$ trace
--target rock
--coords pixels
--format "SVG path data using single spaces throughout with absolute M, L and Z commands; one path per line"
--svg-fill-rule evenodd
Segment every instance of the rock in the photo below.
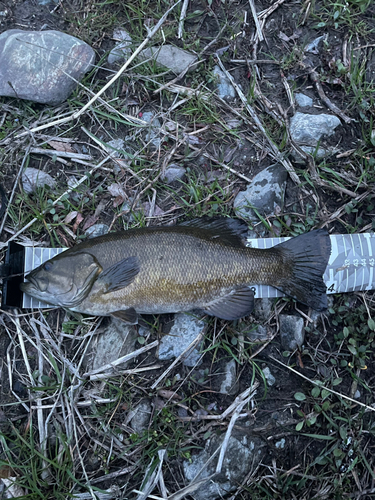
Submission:
M 232 395 L 237 393 L 238 389 L 238 385 L 236 369 L 236 363 L 234 359 L 233 359 L 228 362 L 219 364 L 219 366 L 216 370 L 215 377 L 213 383 L 214 388 L 218 390 L 219 393 L 223 394 Z
M 166 170 L 164 175 L 161 179 L 167 183 L 167 184 L 171 184 L 176 181 L 182 179 L 186 172 L 185 168 L 176 164 L 171 164 Z
M 323 135 L 329 136 L 333 134 L 336 127 L 341 124 L 339 118 L 333 115 L 324 114 L 314 115 L 296 112 L 290 121 L 290 130 L 291 138 L 298 144 L 316 147 L 319 141 Z
M 253 224 L 259 222 L 259 218 L 256 214 L 256 210 L 261 215 L 272 215 L 276 211 L 281 211 L 283 207 L 287 176 L 286 170 L 279 163 L 266 168 L 256 175 L 245 191 L 240 192 L 236 197 L 234 201 L 234 209 L 237 215 Z
M 228 493 L 236 490 L 250 471 L 255 469 L 260 462 L 263 454 L 262 450 L 263 444 L 259 438 L 250 438 L 245 435 L 238 435 L 233 433 L 229 440 L 223 464 L 222 471 L 218 478 L 205 483 L 196 490 L 189 494 L 196 500 L 211 500 L 224 497 Z M 223 442 L 224 436 L 213 436 L 206 442 L 205 449 L 198 454 L 193 456 L 190 462 L 184 461 L 183 468 L 187 482 L 192 482 L 199 473 L 198 481 L 213 474 L 215 471 L 219 454 L 206 465 L 206 463 Z
M 299 147 L 306 153 L 313 156 L 317 159 L 319 160 L 338 153 L 340 149 L 330 147 L 322 148 L 323 147 L 316 148 L 318 147 L 304 146 L 303 145 Z M 293 155 L 297 161 L 300 161 L 301 157 L 300 156 L 297 152 L 293 152 Z
M 220 66 L 215 65 L 213 72 L 217 80 L 217 90 L 220 98 L 234 98 L 236 95 L 235 89 L 231 84 L 225 73 L 218 67 Z
M 148 132 L 146 136 L 146 140 L 151 142 L 155 147 L 159 147 L 161 140 L 159 137 L 160 130 L 161 128 L 161 124 L 158 118 L 156 118 L 154 113 L 152 112 L 144 112 L 142 116 L 142 120 L 143 120 L 150 124 L 150 127 Z
M 111 50 L 109 54 L 107 59 L 108 63 L 112 65 L 120 61 L 128 59 L 132 53 L 131 47 L 132 43 L 132 39 L 128 32 L 124 30 L 120 29 L 115 29 L 113 35 L 113 39 L 120 42 Z
M 163 337 L 160 343 L 157 356 L 160 360 L 168 360 L 179 356 L 190 344 L 195 339 L 205 331 L 206 325 L 203 321 L 191 315 L 183 313 L 180 313 L 175 315 L 174 323 L 169 334 Z M 183 362 L 184 366 L 195 366 L 198 362 L 200 357 L 199 346 L 193 349 L 185 358 Z
M 130 411 L 126 420 L 137 434 L 142 434 L 144 430 L 146 430 L 149 424 L 152 411 L 151 404 L 149 400 L 144 400 L 139 403 L 134 409 Z
M 95 370 L 118 359 L 119 358 L 128 354 L 135 350 L 135 341 L 138 335 L 136 328 L 132 325 L 128 325 L 120 320 L 112 318 L 110 323 L 98 337 L 95 348 L 92 365 L 92 370 Z M 122 369 L 125 365 L 124 363 L 121 367 Z
M 3 32 L 0 36 L 0 95 L 20 98 L 46 104 L 55 105 L 65 101 L 77 85 L 75 80 L 80 81 L 84 75 L 92 66 L 95 60 L 95 54 L 92 48 L 84 42 L 70 35 L 56 31 L 24 31 L 15 29 Z
M 284 449 L 285 447 L 286 442 L 285 438 L 282 438 L 281 440 L 275 443 L 275 447 L 279 449 Z
M 86 230 L 85 235 L 86 236 L 91 239 L 92 238 L 103 235 L 108 233 L 109 229 L 109 226 L 105 224 L 95 224 Z
M 242 125 L 243 121 L 238 119 L 231 119 L 226 122 L 226 126 L 230 129 L 234 129 L 240 127 Z
M 251 325 L 254 327 L 250 330 L 245 332 L 243 332 L 250 341 L 256 342 L 260 342 L 268 340 L 269 338 L 268 332 L 266 327 L 262 325 Z
M 276 381 L 275 377 L 272 375 L 270 370 L 269 367 L 265 367 L 262 371 L 267 382 L 267 385 L 270 387 L 274 385 Z
M 307 52 L 315 54 L 319 54 L 319 52 L 318 48 L 321 41 L 325 40 L 328 36 L 327 34 L 320 36 L 315 39 L 306 46 L 304 50 Z
M 306 95 L 302 93 L 296 93 L 295 95 L 295 99 L 298 105 L 302 107 L 306 107 L 314 105 L 313 104 L 313 99 Z
M 302 317 L 291 315 L 283 315 L 283 314 L 279 316 L 280 326 L 281 346 L 286 350 L 292 351 L 303 345 L 304 339 L 304 325 Z
M 255 299 L 255 306 L 254 308 L 253 315 L 257 320 L 262 321 L 268 321 L 271 315 L 274 302 L 272 299 L 266 298 Z
M 39 187 L 43 187 L 46 185 L 52 188 L 56 185 L 56 181 L 47 173 L 31 167 L 27 167 L 23 173 L 21 178 L 24 191 L 28 194 L 35 192 Z
M 336 127 L 341 124 L 339 118 L 333 115 L 324 114 L 312 115 L 299 112 L 296 112 L 290 121 L 290 134 L 292 139 L 300 146 L 303 151 L 320 159 L 321 159 L 338 151 L 334 148 L 322 147 L 317 148 L 318 143 L 321 139 L 323 135 L 329 136 L 333 134 Z M 292 155 L 299 161 L 301 157 L 297 152 Z
M 105 145 L 105 149 L 112 157 L 116 158 L 120 158 L 124 156 L 121 150 L 124 150 L 125 144 L 124 140 L 120 138 L 116 139 L 115 139 L 108 141 L 106 147 Z
M 188 71 L 191 71 L 196 68 L 198 59 L 197 56 L 177 47 L 170 45 L 164 45 L 161 47 L 153 47 L 144 49 L 140 54 L 140 58 L 144 60 L 151 58 L 155 60 L 158 67 L 165 67 L 173 71 L 174 73 L 179 74 L 187 68 L 191 64 Z

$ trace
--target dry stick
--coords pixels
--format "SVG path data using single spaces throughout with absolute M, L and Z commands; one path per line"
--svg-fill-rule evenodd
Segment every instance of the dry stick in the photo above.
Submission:
M 306 380 L 315 385 L 321 389 L 324 389 L 333 394 L 334 394 L 340 398 L 341 398 L 345 399 L 349 401 L 353 404 L 361 406 L 368 410 L 374 411 L 375 413 L 375 408 L 374 408 L 363 403 L 359 401 L 353 399 L 347 396 L 335 391 L 315 381 L 310 379 L 291 367 L 283 363 L 272 356 L 270 355 L 269 357 L 276 362 L 294 373 Z
M 59 125 L 78 118 L 112 85 L 125 71 L 133 61 L 148 43 L 164 23 L 169 13 L 179 4 L 181 0 L 177 0 L 177 2 L 164 14 L 156 25 L 148 34 L 145 40 L 143 41 L 120 69 L 106 85 L 96 94 L 90 99 L 88 103 L 77 112 L 63 119 L 57 120 L 22 133 L 15 137 L 19 138 L 30 133 L 33 133 L 50 127 Z
M 217 164 L 221 167 L 227 170 L 242 179 L 249 183 L 252 181 L 246 176 L 235 170 L 219 160 L 208 153 L 202 153 L 203 156 L 208 159 Z M 201 151 L 200 148 L 194 147 L 193 145 L 189 145 L 189 148 L 195 151 Z
M 353 201 L 360 202 L 368 196 L 371 192 L 372 191 L 367 191 L 358 196 L 354 199 L 342 206 L 336 211 L 323 223 L 322 228 L 323 228 L 331 222 L 335 220 L 344 212 L 346 207 L 352 205 Z
M 151 365 L 153 366 L 148 366 L 143 368 L 139 368 L 124 370 L 117 370 L 116 372 L 116 376 L 129 375 L 131 375 L 143 372 L 148 372 L 152 370 L 159 369 L 163 367 L 162 365 Z M 107 379 L 113 377 L 113 373 L 110 373 L 106 372 L 108 373 L 103 373 L 95 375 L 91 375 L 90 377 L 90 381 L 101 380 Z
M 145 473 L 145 480 L 147 477 L 147 481 L 144 480 L 144 484 L 140 487 L 144 490 L 139 492 L 138 497 L 137 495 L 136 500 L 145 500 L 150 497 L 151 493 L 158 483 L 162 473 L 162 467 L 166 451 L 165 449 L 158 450 L 159 464 L 157 469 L 155 469 L 153 473 L 148 477 L 150 467 L 152 466 L 153 458 L 151 462 Z
M 318 73 L 310 66 L 302 63 L 302 66 L 308 71 L 310 78 L 314 84 L 318 92 L 320 98 L 327 106 L 330 109 L 346 123 L 351 123 L 352 119 L 343 113 L 335 104 L 331 102 L 325 94 L 321 85 Z
M 168 497 L 167 500 L 181 500 L 187 496 L 187 495 L 191 494 L 195 491 L 200 487 L 212 480 L 216 477 L 216 473 L 205 478 L 195 482 L 190 483 L 189 485 L 176 492 Z
M 93 375 L 112 369 L 116 366 L 127 361 L 136 357 L 146 352 L 155 347 L 159 345 L 159 341 L 155 341 L 150 344 L 119 358 L 115 360 L 110 363 L 85 373 L 82 377 L 87 377 Z
M 184 20 L 186 16 L 187 8 L 188 8 L 189 0 L 184 0 L 183 5 L 181 11 L 179 23 L 178 34 L 178 38 L 180 39 L 182 38 L 183 30 Z
M 25 152 L 24 158 L 23 159 L 21 165 L 14 183 L 13 189 L 7 204 L 6 209 L 0 228 L 0 235 L 2 233 L 8 213 L 8 210 L 13 200 L 18 183 L 19 180 L 23 170 L 24 165 L 28 156 L 30 148 L 30 146 L 28 146 Z
M 260 42 L 264 40 L 264 38 L 258 17 L 255 7 L 254 2 L 254 0 L 249 0 L 251 11 L 255 24 L 257 32 L 257 35 Z
M 98 169 L 108 161 L 112 157 L 110 156 L 105 157 L 100 163 L 91 169 L 89 173 L 84 176 L 66 191 L 52 203 L 52 206 L 55 206 L 61 199 L 69 194 L 77 187 L 90 177 L 94 171 Z M 9 239 L 7 242 L 8 243 L 16 238 L 36 222 L 39 218 L 34 218 L 26 225 Z M 42 215 L 51 208 L 49 207 L 41 212 Z
M 59 157 L 68 158 L 74 160 L 79 159 L 83 160 L 92 161 L 93 157 L 90 155 L 78 153 L 54 150 L 50 149 L 46 149 L 35 147 L 30 149 L 30 153 L 42 154 L 54 156 Z
M 230 61 L 231 63 L 246 64 L 270 64 L 279 65 L 281 64 L 280 61 L 269 60 L 249 59 L 231 59 Z
M 43 406 L 41 394 L 38 390 L 37 394 L 36 401 L 38 407 L 37 412 L 37 416 L 39 436 L 39 440 L 40 450 L 43 456 L 45 457 L 47 453 L 47 428 L 44 424 Z M 42 353 L 42 345 L 38 329 L 35 327 L 34 331 L 36 339 L 37 350 L 38 354 L 38 369 L 39 373 L 38 380 L 38 384 L 43 387 L 43 383 L 42 376 L 43 378 L 44 365 Z M 46 480 L 50 477 L 49 467 L 46 461 L 44 459 L 42 460 L 43 468 L 41 475 L 42 479 Z
M 218 55 L 216 55 L 219 64 L 222 70 L 226 75 L 237 92 L 242 102 L 257 126 L 262 133 L 266 139 L 277 161 L 278 161 L 282 164 L 289 174 L 291 178 L 298 186 L 301 182 L 293 167 L 289 161 L 283 157 L 276 145 L 272 141 L 269 137 L 265 129 L 256 113 L 254 109 L 249 105 L 245 96 L 240 88 L 234 80 L 232 76 L 226 69 L 222 63 Z
M 188 353 L 201 341 L 204 334 L 200 333 L 189 345 L 171 364 L 159 377 L 153 384 L 150 389 L 155 389 L 158 385 L 168 374 L 179 361 Z
M 162 91 L 163 90 L 172 86 L 177 82 L 182 79 L 193 65 L 197 65 L 202 62 L 204 61 L 202 60 L 192 60 L 183 70 L 183 71 L 172 80 L 163 85 L 158 89 L 153 92 L 154 95 L 156 95 Z M 157 83 L 159 82 L 155 82 L 153 83 Z
M 256 387 L 260 384 L 257 382 L 255 382 L 254 386 L 251 386 L 251 392 L 246 398 L 241 401 L 241 395 L 235 400 L 238 401 L 237 407 L 235 411 L 232 416 L 222 444 L 218 461 L 216 469 L 216 473 L 219 474 L 221 473 L 223 463 L 225 454 L 227 449 L 230 437 L 235 423 L 239 417 L 244 406 L 255 396 L 256 392 Z
M 285 0 L 279 0 L 277 1 L 267 9 L 263 11 L 258 14 L 258 19 L 265 19 L 275 11 L 280 5 L 284 3 Z
M 119 167 L 124 169 L 138 180 L 138 181 L 143 182 L 143 179 L 139 176 L 130 168 L 119 158 L 113 155 L 117 152 L 113 150 L 110 154 L 111 158 Z M 94 134 L 89 131 L 83 126 L 82 125 L 81 129 L 84 133 L 90 137 L 93 141 L 97 143 L 101 150 L 108 154 L 108 150 L 106 149 L 106 145 L 107 146 L 105 142 L 97 138 Z M 147 122 L 142 122 L 145 123 L 147 126 Z

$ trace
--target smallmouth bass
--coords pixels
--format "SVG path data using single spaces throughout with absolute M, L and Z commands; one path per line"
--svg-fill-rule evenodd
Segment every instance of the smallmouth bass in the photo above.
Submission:
M 272 285 L 288 295 L 318 311 L 327 308 L 326 288 L 322 276 L 327 266 L 331 250 L 330 238 L 327 230 L 315 230 L 296 237 L 269 249 L 255 249 L 244 245 L 242 237 L 247 226 L 238 220 L 224 218 L 211 221 L 197 219 L 171 227 L 147 227 L 109 234 L 88 240 L 56 256 L 32 271 L 26 276 L 27 282 L 21 284 L 22 291 L 45 302 L 78 312 L 91 315 L 104 316 L 112 315 L 130 323 L 136 323 L 140 314 L 152 314 L 173 313 L 199 309 L 210 315 L 229 320 L 233 320 L 250 314 L 254 307 L 254 294 L 250 287 L 256 284 Z

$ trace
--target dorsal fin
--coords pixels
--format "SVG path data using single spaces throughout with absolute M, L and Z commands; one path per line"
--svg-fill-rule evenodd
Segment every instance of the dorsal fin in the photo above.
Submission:
M 212 219 L 205 217 L 188 220 L 177 225 L 187 227 L 193 227 L 201 229 L 206 232 L 206 236 L 209 238 L 214 238 L 216 237 L 232 246 L 240 247 L 244 247 L 244 241 L 247 237 L 248 227 L 246 223 L 238 219 L 224 218 L 226 217 Z

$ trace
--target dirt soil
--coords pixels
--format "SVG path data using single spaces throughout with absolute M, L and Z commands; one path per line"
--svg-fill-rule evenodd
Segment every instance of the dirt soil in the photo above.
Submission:
M 181 465 L 201 449 L 210 435 L 225 431 L 229 422 L 210 419 L 225 410 L 255 379 L 261 382 L 253 405 L 235 428 L 265 441 L 262 461 L 227 498 L 262 499 L 367 499 L 375 497 L 374 338 L 374 296 L 371 292 L 330 296 L 328 311 L 317 316 L 311 309 L 284 298 L 272 302 L 270 317 L 253 316 L 233 323 L 208 317 L 203 365 L 191 370 L 177 363 L 154 391 L 151 386 L 171 363 L 158 361 L 153 350 L 138 356 L 126 368 L 136 371 L 97 381 L 82 378 L 81 364 L 92 337 L 107 328 L 107 321 L 67 315 L 61 310 L 38 312 L 3 310 L 0 322 L 0 477 L 18 478 L 25 498 L 69 498 L 73 492 L 92 494 L 87 484 L 112 492 L 110 498 L 134 498 L 158 449 L 167 448 L 169 457 L 162 471 L 170 495 L 185 486 Z M 132 122 L 97 104 L 75 122 L 18 139 L 15 134 L 82 107 L 91 96 L 83 88 L 57 109 L 0 97 L 0 181 L 8 197 L 15 193 L 0 240 L 3 244 L 36 216 L 38 221 L 19 236 L 19 241 L 49 246 L 73 246 L 93 224 L 107 224 L 113 230 L 138 225 L 172 224 L 196 216 L 234 215 L 233 198 L 260 171 L 277 161 L 269 145 L 240 100 L 190 99 L 174 108 L 178 94 L 157 89 L 175 77 L 151 66 L 130 69 L 103 97 L 123 114 L 141 118 L 145 111 L 154 111 L 163 123 L 176 122 L 195 139 L 189 143 L 165 134 L 158 149 L 149 144 Z M 375 4 L 357 0 L 333 4 L 327 1 L 256 1 L 257 13 L 276 6 L 265 18 L 263 43 L 257 40 L 248 1 L 189 1 L 183 41 L 177 38 L 178 14 L 172 14 L 152 43 L 171 43 L 197 53 L 203 61 L 199 69 L 181 77 L 176 83 L 189 89 L 215 90 L 212 74 L 216 52 L 257 113 L 283 158 L 287 158 L 300 182 L 289 177 L 282 214 L 268 214 L 264 223 L 251 228 L 257 233 L 266 226 L 266 235 L 294 235 L 322 225 L 334 233 L 368 232 L 374 230 L 374 140 Z M 72 0 L 40 6 L 35 0 L 0 1 L 0 33 L 10 29 L 57 29 L 81 38 L 93 47 L 100 62 L 84 83 L 96 93 L 118 69 L 109 67 L 105 57 L 114 45 L 113 28 L 121 27 L 131 33 L 135 48 L 146 36 L 144 23 L 152 27 L 171 4 L 167 2 L 101 2 Z M 66 190 L 68 180 L 86 175 L 90 166 L 33 153 L 27 156 L 27 165 L 48 172 L 57 182 L 55 190 L 41 190 L 27 197 L 17 176 L 28 145 L 39 145 L 57 136 L 67 139 L 75 152 L 89 152 L 94 167 L 107 155 L 100 144 L 119 137 L 126 140 L 128 157 L 91 174 L 68 204 L 63 201 L 52 208 L 50 203 Z M 316 72 L 328 101 L 352 119 L 324 142 L 340 151 L 323 162 L 296 162 L 288 133 L 289 121 L 296 108 L 290 93 L 302 92 L 314 98 L 314 106 L 301 110 L 309 114 L 333 113 L 320 98 L 310 68 Z M 280 313 L 301 316 L 305 323 L 305 343 L 294 352 L 283 349 L 278 332 Z M 221 395 L 214 389 L 218 363 L 236 359 L 238 388 L 235 395 Z M 152 403 L 152 419 L 141 436 L 134 432 L 127 419 L 128 412 L 145 399 Z M 150 317 L 146 345 L 168 333 L 172 317 Z M 168 186 L 158 174 L 173 162 L 187 168 L 185 183 Z M 251 343 L 246 332 L 261 324 L 273 340 Z M 43 402 L 48 445 L 41 443 L 38 410 Z M 304 47 L 320 35 L 328 36 L 315 53 L 304 53 Z M 268 387 L 263 372 L 267 366 L 277 381 Z M 234 131 L 226 124 L 231 120 L 240 120 Z M 136 369 L 158 365 L 147 372 Z M 77 396 L 69 398 L 77 385 Z M 145 340 L 140 334 L 138 349 Z M 42 476 L 45 469 L 54 477 Z M 5 258 L 5 244 L 0 255 Z

